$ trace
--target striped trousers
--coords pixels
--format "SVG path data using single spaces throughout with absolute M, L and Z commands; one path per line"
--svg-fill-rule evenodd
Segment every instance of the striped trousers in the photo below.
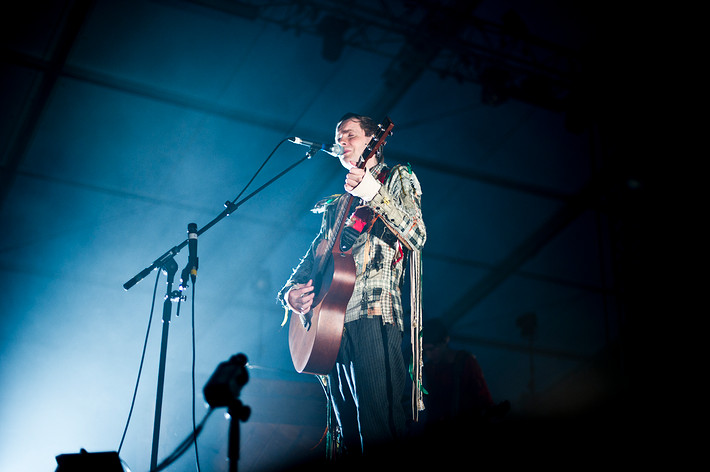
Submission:
M 402 334 L 396 325 L 383 323 L 379 317 L 361 319 L 346 323 L 337 360 L 333 369 L 329 375 L 329 387 L 334 413 L 341 430 L 343 444 L 349 454 L 357 454 L 366 453 L 371 446 L 388 442 L 404 437 L 406 420 L 402 399 L 404 392 L 407 372 L 402 352 Z

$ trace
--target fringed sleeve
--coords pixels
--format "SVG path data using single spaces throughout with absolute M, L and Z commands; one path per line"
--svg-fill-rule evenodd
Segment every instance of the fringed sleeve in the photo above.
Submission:
M 424 410 L 422 377 L 423 373 L 423 356 L 422 337 L 421 333 L 422 327 L 422 270 L 421 251 L 412 251 L 410 259 L 410 278 L 411 286 L 410 295 L 411 317 L 411 339 L 413 364 L 412 391 L 412 412 L 414 421 L 418 421 L 419 411 Z

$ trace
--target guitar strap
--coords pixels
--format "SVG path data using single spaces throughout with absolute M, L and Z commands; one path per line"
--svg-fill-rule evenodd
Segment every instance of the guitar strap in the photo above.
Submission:
M 353 244 L 366 228 L 372 228 L 372 222 L 377 218 L 371 208 L 364 206 L 357 207 L 349 219 L 346 226 L 341 234 L 341 239 L 340 250 L 344 252 L 352 248 Z M 384 167 L 377 177 L 381 184 L 384 184 L 389 174 L 389 167 Z

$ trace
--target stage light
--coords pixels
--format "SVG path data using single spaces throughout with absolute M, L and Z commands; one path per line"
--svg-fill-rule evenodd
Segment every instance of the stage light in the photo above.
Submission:
M 221 362 L 204 387 L 203 391 L 205 399 L 212 408 L 225 407 L 229 407 L 238 401 L 241 389 L 248 381 L 248 373 L 246 369 L 247 359 L 245 355 L 240 353 L 233 356 L 227 362 Z
M 231 357 L 228 361 L 220 363 L 203 389 L 205 399 L 212 409 L 227 406 L 230 419 L 228 456 L 230 471 L 236 471 L 240 453 L 240 430 L 239 423 L 247 421 L 251 413 L 251 409 L 239 400 L 241 389 L 248 381 L 248 373 L 246 369 L 247 358 L 244 354 L 240 353 Z

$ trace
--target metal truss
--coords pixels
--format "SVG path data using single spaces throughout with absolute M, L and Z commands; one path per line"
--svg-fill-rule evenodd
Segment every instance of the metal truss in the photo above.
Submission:
M 323 37 L 323 58 L 336 62 L 345 46 L 389 57 L 393 60 L 385 74 L 385 80 L 399 80 L 411 70 L 429 69 L 443 77 L 482 85 L 482 102 L 496 106 L 511 98 L 556 111 L 565 110 L 567 97 L 580 71 L 579 59 L 573 51 L 531 35 L 520 18 L 513 11 L 504 16 L 500 25 L 475 17 L 476 0 L 391 0 L 342 2 L 326 0 L 241 0 L 189 0 L 193 3 L 249 19 L 273 23 L 297 35 L 308 34 Z

